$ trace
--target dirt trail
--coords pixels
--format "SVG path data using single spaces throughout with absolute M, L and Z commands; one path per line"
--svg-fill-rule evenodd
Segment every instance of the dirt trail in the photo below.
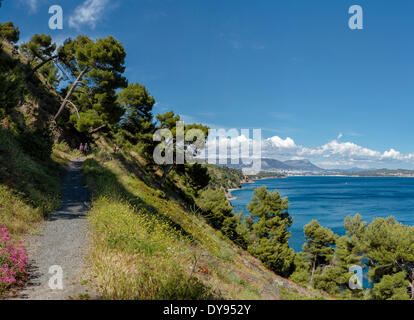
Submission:
M 59 210 L 52 213 L 39 229 L 38 235 L 30 237 L 27 241 L 27 247 L 31 269 L 31 276 L 28 285 L 16 294 L 15 299 L 40 300 L 48 300 L 79 299 L 81 294 L 87 294 L 87 287 L 81 284 L 84 274 L 85 263 L 84 259 L 87 253 L 88 233 L 88 223 L 86 216 L 89 195 L 81 180 L 82 157 L 70 162 L 63 180 L 63 201 L 62 206 Z M 63 273 L 63 289 L 50 289 L 49 282 L 51 278 L 57 275 L 56 271 L 49 273 L 51 266 L 61 266 Z M 55 280 L 54 284 L 59 284 Z

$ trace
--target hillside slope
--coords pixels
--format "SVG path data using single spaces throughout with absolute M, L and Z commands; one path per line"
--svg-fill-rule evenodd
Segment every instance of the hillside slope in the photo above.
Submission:
M 303 299 L 320 298 L 319 294 L 306 290 L 290 281 L 276 275 L 265 267 L 256 259 L 236 246 L 219 232 L 215 230 L 196 212 L 187 207 L 179 197 L 174 196 L 174 190 L 160 191 L 151 184 L 150 179 L 143 180 L 143 166 L 135 148 L 126 148 L 119 154 L 112 154 L 110 146 L 112 142 L 100 136 L 94 154 L 84 163 L 84 175 L 93 195 L 92 208 L 90 214 L 93 232 L 93 250 L 91 257 L 95 278 L 104 298 L 111 299 L 201 299 L 209 298 L 222 299 Z
M 0 65 L 1 77 L 9 88 L 2 87 L 0 91 L 0 202 L 0 223 L 16 235 L 27 232 L 47 214 L 58 207 L 60 203 L 60 178 L 62 170 L 70 155 L 68 146 L 63 142 L 58 145 L 57 140 L 64 131 L 51 122 L 52 115 L 58 106 L 57 94 L 47 87 L 46 83 L 37 78 L 32 82 L 26 84 L 23 80 L 26 68 L 24 63 L 24 57 L 12 53 L 12 46 L 6 42 L 1 42 L 0 59 Z

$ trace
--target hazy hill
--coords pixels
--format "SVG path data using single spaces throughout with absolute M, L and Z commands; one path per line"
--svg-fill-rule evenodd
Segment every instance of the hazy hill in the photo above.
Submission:
M 414 170 L 398 169 L 376 169 L 372 170 L 367 170 L 355 172 L 351 173 L 352 176 L 356 176 L 365 177 L 363 176 L 372 177 L 393 177 L 393 176 L 397 177 L 401 176 L 414 177 Z
M 308 171 L 315 172 L 319 171 L 323 171 L 325 170 L 315 165 L 308 160 L 306 159 L 302 159 L 304 160 L 288 160 L 283 163 L 293 168 L 295 168 L 298 170 Z
M 325 170 L 318 167 L 312 163 L 308 160 L 304 159 L 305 160 L 296 160 L 280 161 L 275 159 L 267 158 L 261 158 L 261 171 L 268 172 L 275 171 L 295 171 L 318 172 L 322 172 Z M 248 160 L 245 160 L 245 164 L 241 159 L 238 164 L 232 164 L 231 159 L 227 159 L 227 164 L 224 165 L 230 168 L 241 169 L 250 167 Z

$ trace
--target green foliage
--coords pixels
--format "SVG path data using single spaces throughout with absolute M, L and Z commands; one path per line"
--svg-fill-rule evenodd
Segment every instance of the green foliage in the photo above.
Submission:
M 328 265 L 323 267 L 319 267 L 316 271 L 312 280 L 313 282 L 313 288 L 325 291 L 333 295 L 338 295 L 341 291 L 341 285 L 350 279 L 343 273 L 342 269 L 334 265 Z
M 279 192 L 268 192 L 265 186 L 255 190 L 253 199 L 248 208 L 254 222 L 252 226 L 252 231 L 253 237 L 252 242 L 249 246 L 249 251 L 255 256 L 263 261 L 265 265 L 278 274 L 285 276 L 291 275 L 294 259 L 294 252 L 289 246 L 288 241 L 290 237 L 288 230 L 293 221 L 288 212 L 288 208 L 289 204 L 287 198 L 281 198 Z
M 370 270 L 369 274 L 372 280 L 376 282 L 381 280 L 387 275 L 393 275 L 400 272 L 404 272 L 407 280 L 414 284 L 414 227 L 405 226 L 399 223 L 392 217 L 386 219 L 380 218 L 375 219 L 368 227 L 365 233 L 361 247 L 364 249 L 364 255 L 369 261 Z M 410 292 L 414 298 L 414 287 Z
M 243 174 L 242 170 L 235 169 L 224 166 L 220 166 L 208 164 L 206 164 L 210 177 L 209 188 L 215 189 L 219 188 L 223 188 L 227 190 L 232 189 L 241 188 L 241 182 L 244 178 L 244 174 Z
M 325 291 L 333 295 L 350 296 L 356 298 L 360 298 L 361 292 L 355 289 L 351 292 L 347 289 L 349 284 L 349 280 L 352 275 L 348 272 L 351 265 L 360 264 L 361 258 L 355 244 L 356 237 L 360 235 L 364 225 L 363 225 L 358 214 L 354 219 L 350 218 L 346 220 L 347 233 L 354 236 L 354 241 L 345 236 L 340 238 L 329 229 L 323 227 L 315 220 L 304 227 L 304 231 L 306 239 L 303 249 L 309 264 L 307 270 L 311 272 L 309 281 L 316 289 Z
M 328 265 L 333 257 L 334 247 L 337 237 L 331 230 L 327 228 L 323 228 L 316 220 L 314 220 L 304 227 L 306 242 L 303 247 L 304 252 L 308 254 L 311 260 L 312 276 L 317 267 L 323 265 Z
M 208 169 L 202 165 L 198 163 L 194 163 L 196 164 L 186 164 L 185 167 L 185 174 L 186 178 L 189 182 L 190 187 L 197 192 L 203 189 L 209 185 L 210 180 L 210 176 L 208 173 Z
M 22 84 L 22 77 L 19 71 L 18 59 L 13 58 L 5 52 L 0 48 L 0 119 L 2 119 L 11 113 L 12 109 L 18 106 L 24 92 Z
M 40 63 L 51 58 L 54 53 L 56 49 L 56 44 L 52 42 L 52 39 L 50 35 L 40 34 L 35 34 L 28 43 L 23 43 L 20 47 L 21 52 L 28 58 L 30 64 L 34 63 L 32 62 Z
M 308 255 L 307 261 L 311 263 L 312 274 L 311 279 L 314 288 L 327 291 L 332 294 L 349 299 L 371 298 L 380 300 L 387 299 L 403 299 L 414 298 L 414 227 L 405 226 L 399 223 L 392 217 L 386 219 L 378 218 L 372 221 L 370 225 L 362 221 L 362 217 L 358 214 L 353 217 L 347 217 L 344 222 L 347 235 L 339 238 L 330 229 L 321 227 L 317 221 L 313 221 L 304 228 L 307 242 L 304 246 L 304 251 Z M 351 276 L 348 269 L 353 265 L 363 265 L 364 263 L 369 267 L 369 279 L 375 283 L 372 292 L 360 290 L 349 290 L 349 280 Z M 303 263 L 298 263 L 299 274 L 294 279 L 300 281 L 302 276 Z
M 28 60 L 29 65 L 35 68 L 25 76 L 27 81 L 34 73 L 36 71 L 40 68 L 40 72 L 47 81 L 52 87 L 56 89 L 59 85 L 60 81 L 59 71 L 58 67 L 54 64 L 53 60 L 57 58 L 56 51 L 56 44 L 54 44 L 50 35 L 40 34 L 35 34 L 30 40 L 29 42 L 21 44 L 20 50 L 23 54 Z
M 19 136 L 15 137 L 11 132 L 0 129 L 0 170 L 2 173 L 0 176 L 0 217 L 3 225 L 7 226 L 13 233 L 20 233 L 26 231 L 47 214 L 58 207 L 60 203 L 60 167 L 50 157 L 35 156 L 28 151 L 28 145 L 32 144 Z M 48 149 L 44 150 L 39 148 L 43 144 L 39 144 L 38 154 L 47 153 Z M 38 140 L 43 138 L 37 136 Z
M 16 107 L 19 103 L 22 92 L 22 89 L 20 85 L 20 81 L 21 79 L 12 72 L 8 71 L 9 72 L 0 73 L 0 118 L 4 118 L 10 112 L 12 108 Z
M 375 284 L 372 293 L 372 298 L 378 300 L 409 300 L 410 298 L 408 294 L 408 289 L 409 283 L 406 279 L 408 275 L 403 271 L 390 275 L 386 275 L 382 278 L 380 282 Z
M 131 84 L 118 93 L 119 103 L 124 107 L 125 111 L 124 119 L 122 119 L 122 126 L 132 133 L 138 133 L 142 128 L 142 122 L 152 121 L 152 110 L 155 103 L 155 99 L 149 93 L 145 87 L 137 83 Z
M 74 77 L 78 77 L 83 73 L 85 73 L 81 80 L 83 86 L 82 90 L 77 90 L 73 99 L 75 104 L 79 106 L 84 113 L 90 110 L 95 110 L 97 115 L 101 118 L 102 123 L 112 126 L 118 123 L 124 112 L 117 99 L 116 90 L 126 87 L 127 82 L 124 76 L 122 75 L 125 70 L 124 64 L 126 53 L 121 43 L 112 37 L 108 37 L 99 39 L 95 42 L 85 36 L 78 36 L 75 40 L 71 39 L 67 41 L 58 51 L 60 61 L 64 64 Z M 70 118 L 75 127 L 84 129 L 89 120 L 85 121 L 77 126 L 78 118 Z M 90 112 L 87 116 L 91 116 Z
M 203 191 L 200 196 L 197 200 L 197 204 L 204 213 L 204 215 L 210 223 L 215 229 L 220 230 L 230 239 L 241 246 L 245 246 L 245 242 L 242 236 L 238 233 L 237 229 L 239 224 L 239 218 L 233 214 L 233 210 L 227 200 L 223 191 L 219 190 L 208 189 Z
M 159 114 L 155 117 L 159 123 L 158 129 L 168 129 L 172 132 L 175 137 L 176 133 L 176 126 L 177 122 L 181 120 L 180 116 L 175 114 L 173 111 L 169 111 L 164 114 Z
M 146 214 L 145 210 L 135 208 L 122 201 L 115 201 L 105 197 L 101 197 L 95 201 L 90 214 L 90 218 L 94 231 L 94 237 L 93 268 L 105 299 L 155 299 L 160 300 L 169 299 L 210 299 L 214 297 L 210 288 L 203 284 L 184 270 L 181 264 L 183 257 L 181 252 L 184 248 L 180 233 L 172 229 L 170 225 L 156 216 Z M 115 275 L 116 281 L 109 280 Z
M 7 22 L 5 23 L 0 23 L 0 36 L 4 39 L 5 39 L 11 43 L 16 43 L 19 41 L 20 33 L 19 28 L 15 26 L 14 26 L 13 22 Z
M 189 163 L 195 163 L 195 157 L 203 147 L 208 136 L 209 127 L 199 124 L 185 124 L 180 122 L 180 116 L 171 111 L 164 114 L 158 114 L 157 116 L 158 126 L 155 128 L 163 135 L 162 130 L 169 130 L 171 137 L 161 137 L 163 141 L 153 141 L 150 148 L 153 151 L 148 153 L 153 155 L 155 150 L 159 149 L 159 151 L 167 156 L 169 154 L 173 155 L 172 160 L 173 163 L 167 163 L 161 164 L 163 167 L 163 175 L 159 183 L 161 187 L 167 178 L 167 176 L 172 169 L 183 171 L 182 163 L 177 163 L 178 154 L 185 155 L 185 160 Z M 179 138 L 184 139 L 184 141 L 179 141 Z M 184 124 L 181 128 L 180 124 Z M 197 135 L 201 133 L 202 136 Z
M 59 74 L 59 70 L 53 62 L 52 61 L 48 63 L 47 63 L 40 68 L 40 72 L 46 80 L 48 84 L 49 84 L 56 90 L 60 84 L 61 78 Z
M 153 122 L 152 109 L 155 104 L 155 99 L 150 94 L 145 87 L 137 83 L 129 85 L 118 93 L 118 102 L 124 110 L 124 114 L 121 119 L 119 132 L 125 140 L 135 145 L 139 144 L 145 158 L 152 160 L 153 154 L 153 134 L 155 131 L 155 126 Z
M 299 252 L 295 254 L 294 263 L 294 271 L 292 274 L 289 278 L 293 281 L 297 283 L 307 285 L 310 281 L 310 274 L 309 272 L 311 263 L 308 260 L 307 254 L 303 252 Z
M 102 119 L 99 115 L 97 111 L 93 109 L 90 109 L 84 112 L 79 112 L 80 116 L 79 120 L 77 114 L 72 114 L 70 118 L 71 122 L 75 124 L 75 128 L 80 132 L 85 132 L 91 128 L 96 128 L 100 126 L 104 123 Z

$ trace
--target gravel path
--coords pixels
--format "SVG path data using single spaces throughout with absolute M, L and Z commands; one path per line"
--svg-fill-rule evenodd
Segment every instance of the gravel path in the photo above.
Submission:
M 16 299 L 39 300 L 60 300 L 72 298 L 79 299 L 81 294 L 86 294 L 87 287 L 81 284 L 85 266 L 84 259 L 87 253 L 88 233 L 88 222 L 86 218 L 87 206 L 89 199 L 89 195 L 81 180 L 81 170 L 83 157 L 70 162 L 63 180 L 63 194 L 64 200 L 60 209 L 52 213 L 46 221 L 41 226 L 37 236 L 31 236 L 28 240 L 27 248 L 31 267 L 31 278 L 28 285 L 16 294 Z M 50 278 L 57 275 L 56 268 L 53 273 L 49 273 L 51 266 L 60 266 L 63 273 L 63 289 L 51 289 L 49 285 Z

